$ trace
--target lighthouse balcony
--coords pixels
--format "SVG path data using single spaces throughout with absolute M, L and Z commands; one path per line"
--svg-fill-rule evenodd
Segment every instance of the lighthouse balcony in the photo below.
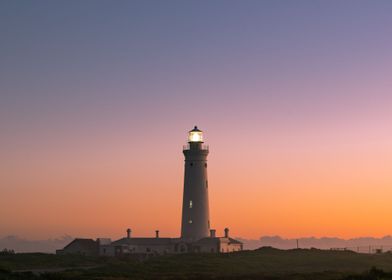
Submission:
M 189 143 L 185 145 L 183 145 L 183 151 L 190 150 L 203 150 L 207 151 L 209 150 L 209 146 L 204 144 L 198 143 L 193 143 L 189 144 Z

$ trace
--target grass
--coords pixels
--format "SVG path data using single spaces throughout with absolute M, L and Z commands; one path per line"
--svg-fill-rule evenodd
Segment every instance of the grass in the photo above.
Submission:
M 103 258 L 80 256 L 82 255 L 59 255 L 39 253 L 20 253 L 18 254 L 4 255 L 0 255 L 0 269 L 13 270 L 40 269 L 62 267 L 70 267 L 89 266 L 93 266 L 104 262 Z
M 392 279 L 392 274 L 383 271 L 392 271 L 392 254 L 388 253 L 375 255 L 359 254 L 348 251 L 328 251 L 313 249 L 309 250 L 301 249 L 284 251 L 271 248 L 263 248 L 253 251 L 246 251 L 227 254 L 189 254 L 158 257 L 142 262 L 129 258 L 109 258 L 74 256 L 60 256 L 44 254 L 20 254 L 5 256 L 0 256 L 0 279 L 50 279 L 54 280 L 67 279 L 78 279 L 83 280 L 88 279 L 107 280 L 136 279 L 268 279 L 272 280 L 285 279 L 306 279 L 329 280 L 343 279 L 347 280 L 362 279 Z M 43 274 L 39 276 L 30 273 L 11 273 L 12 270 L 21 269 L 53 268 L 54 267 L 63 267 L 72 268 L 62 272 Z M 87 266 L 94 267 L 86 270 L 82 268 Z

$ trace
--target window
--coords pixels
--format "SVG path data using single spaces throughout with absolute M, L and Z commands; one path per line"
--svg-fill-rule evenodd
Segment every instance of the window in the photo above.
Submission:
M 205 168 L 207 168 L 207 163 L 205 163 Z
M 206 188 L 208 188 L 208 180 L 206 180 Z
M 190 164 L 191 168 L 193 165 L 192 161 Z
M 189 223 L 190 224 L 194 223 L 193 222 L 190 218 Z
M 189 202 L 189 208 L 192 208 L 193 207 L 193 203 L 191 199 Z

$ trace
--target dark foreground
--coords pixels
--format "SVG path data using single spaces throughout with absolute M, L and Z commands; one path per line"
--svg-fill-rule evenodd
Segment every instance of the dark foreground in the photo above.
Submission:
M 20 254 L 0 256 L 0 280 L 29 279 L 108 279 L 112 280 L 129 279 L 250 279 L 287 280 L 293 279 L 298 280 L 310 279 L 325 280 L 340 279 L 344 280 L 367 279 L 392 279 L 392 253 L 373 255 L 359 254 L 347 251 L 343 252 L 316 250 L 292 250 L 284 251 L 271 248 L 264 248 L 254 251 L 246 251 L 228 254 L 194 254 L 159 257 L 153 258 L 143 262 L 128 258 L 107 258 L 75 256 L 59 256 L 47 254 Z

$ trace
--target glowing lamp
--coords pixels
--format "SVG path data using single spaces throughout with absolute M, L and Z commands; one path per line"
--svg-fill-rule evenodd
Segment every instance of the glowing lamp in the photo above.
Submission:
M 197 128 L 197 126 L 195 126 L 193 130 L 189 131 L 189 133 L 188 138 L 189 142 L 203 142 L 203 138 L 202 131 Z

